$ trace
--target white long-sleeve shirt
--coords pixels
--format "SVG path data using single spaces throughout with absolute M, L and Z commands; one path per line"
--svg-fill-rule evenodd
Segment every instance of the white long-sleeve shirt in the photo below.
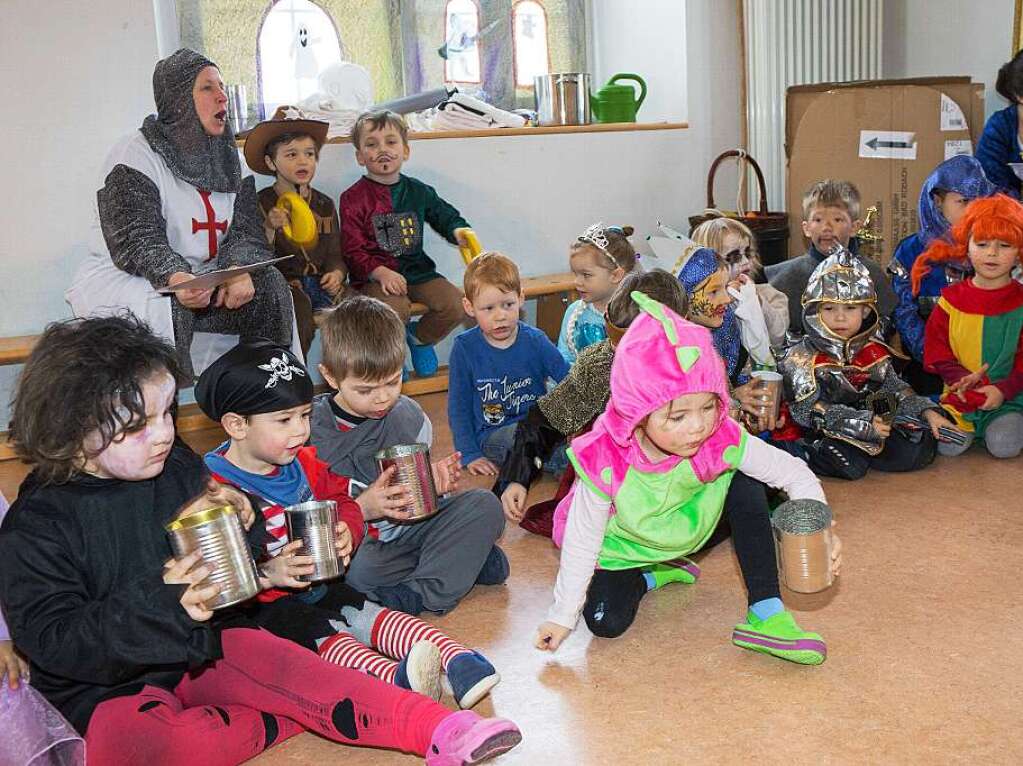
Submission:
M 611 502 L 600 497 L 584 483 L 577 480 L 572 503 L 567 517 L 559 570 L 554 589 L 554 602 L 548 612 L 547 620 L 574 630 L 584 605 L 587 591 L 601 550 L 610 514 Z M 790 499 L 811 499 L 827 502 L 820 482 L 803 461 L 752 436 L 746 439 L 746 449 L 738 470 L 756 480 L 784 491 Z

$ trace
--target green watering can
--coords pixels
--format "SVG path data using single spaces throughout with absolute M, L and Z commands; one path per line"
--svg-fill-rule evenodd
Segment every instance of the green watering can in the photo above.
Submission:
M 590 107 L 595 120 L 600 123 L 616 123 L 635 122 L 637 113 L 646 96 L 646 85 L 643 79 L 635 74 L 623 73 L 613 75 L 606 84 L 598 90 L 595 95 L 590 94 Z M 638 100 L 635 95 L 635 88 L 631 85 L 615 85 L 619 80 L 632 80 L 639 84 L 640 90 Z

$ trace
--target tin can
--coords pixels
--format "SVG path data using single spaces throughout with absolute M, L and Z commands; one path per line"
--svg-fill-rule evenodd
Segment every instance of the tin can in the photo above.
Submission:
M 215 597 L 206 603 L 207 608 L 214 610 L 230 606 L 246 600 L 257 594 L 260 589 L 257 572 L 240 518 L 231 506 L 213 508 L 178 519 L 166 525 L 175 557 L 180 559 L 198 549 L 201 553 L 201 561 L 213 570 L 208 578 L 201 583 L 200 588 L 215 583 L 221 585 L 221 590 Z
M 822 502 L 810 499 L 788 500 L 777 507 L 772 517 L 780 579 L 787 588 L 798 593 L 814 593 L 825 590 L 832 585 L 833 579 L 831 567 L 832 540 L 831 533 L 832 511 Z
M 287 507 L 284 511 L 288 533 L 291 540 L 302 540 L 303 546 L 296 554 L 313 558 L 314 572 L 296 578 L 306 582 L 314 582 L 336 578 L 342 574 L 342 566 L 337 554 L 336 545 L 336 527 L 339 520 L 336 502 L 332 501 L 317 501 L 313 500 Z
M 765 392 L 770 398 L 762 406 L 762 414 L 773 413 L 773 417 L 776 421 L 780 414 L 780 407 L 783 396 L 783 376 L 778 372 L 767 370 L 756 370 L 751 373 L 754 383 L 754 389 Z
M 381 473 L 394 465 L 396 469 L 390 485 L 404 485 L 411 493 L 411 500 L 405 509 L 409 514 L 410 519 L 424 518 L 435 514 L 438 509 L 437 495 L 434 482 L 428 445 L 420 444 L 400 445 L 379 451 L 375 456 Z

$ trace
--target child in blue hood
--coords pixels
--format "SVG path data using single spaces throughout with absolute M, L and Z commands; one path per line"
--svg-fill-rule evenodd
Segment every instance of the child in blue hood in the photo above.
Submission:
M 981 165 L 973 156 L 955 156 L 938 165 L 922 186 L 918 205 L 919 231 L 903 239 L 896 248 L 888 268 L 898 301 L 893 317 L 904 350 L 911 358 L 903 376 L 918 393 L 929 395 L 941 392 L 941 379 L 922 370 L 925 323 L 944 288 L 959 281 L 972 271 L 968 261 L 945 264 L 944 268 L 933 268 L 922 282 L 919 294 L 914 295 L 910 282 L 910 274 L 914 263 L 932 241 L 939 238 L 948 239 L 951 228 L 961 217 L 969 201 L 993 194 L 997 189 L 987 178 Z

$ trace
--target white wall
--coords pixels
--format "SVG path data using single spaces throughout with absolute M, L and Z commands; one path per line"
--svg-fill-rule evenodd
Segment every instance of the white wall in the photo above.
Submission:
M 638 114 L 638 120 L 642 122 L 669 121 L 685 121 L 687 115 L 686 102 L 686 0 L 641 0 L 637 2 L 623 2 L 619 0 L 591 0 L 589 50 L 594 92 L 614 74 L 624 72 L 637 74 L 646 82 L 648 92 Z M 622 85 L 630 85 L 631 81 L 621 81 Z
M 37 333 L 47 322 L 69 315 L 62 295 L 73 269 L 84 253 L 101 162 L 117 137 L 139 123 L 153 109 L 151 75 L 157 52 L 151 0 L 47 0 L 44 13 L 37 2 L 7 0 L 0 4 L 0 99 L 5 117 L 0 155 L 7 191 L 0 209 L 0 336 Z M 8 398 L 19 367 L 0 367 L 0 431 L 6 430 Z
M 1012 30 L 1015 7 L 1015 0 L 985 0 L 978 2 L 963 0 L 885 0 L 883 65 L 885 78 L 969 75 L 976 82 L 985 83 L 985 107 L 987 116 L 1008 104 L 993 91 L 998 68 L 1012 57 Z
M 688 74 L 688 130 L 416 141 L 407 170 L 433 184 L 462 211 L 477 229 L 485 247 L 500 249 L 517 258 L 525 275 L 567 271 L 567 245 L 594 220 L 635 225 L 637 245 L 654 230 L 657 219 L 684 228 L 687 216 L 704 208 L 704 181 L 709 163 L 718 152 L 739 145 L 738 57 L 721 53 L 735 49 L 735 4 L 718 0 L 685 0 L 685 57 Z M 63 0 L 63 12 L 49 13 L 47 35 L 23 35 L 0 49 L 3 72 L 39 72 L 31 78 L 4 76 L 2 103 L 18 105 L 3 145 L 5 164 L 17 190 L 0 209 L 0 307 L 0 336 L 36 332 L 47 322 L 67 314 L 62 295 L 86 242 L 99 165 L 116 137 L 139 125 L 151 108 L 150 80 L 157 53 L 151 0 L 106 0 L 90 4 Z M 315 185 L 335 197 L 358 176 L 350 145 L 332 145 L 324 148 Z M 457 251 L 431 237 L 426 244 L 446 274 L 457 283 L 462 271 Z M 20 9 L 2 11 L 3 29 L 36 26 L 37 17 Z M 0 425 L 6 422 L 5 410 L 15 368 L 0 368 Z M 718 175 L 723 188 L 735 181 L 724 173 Z

